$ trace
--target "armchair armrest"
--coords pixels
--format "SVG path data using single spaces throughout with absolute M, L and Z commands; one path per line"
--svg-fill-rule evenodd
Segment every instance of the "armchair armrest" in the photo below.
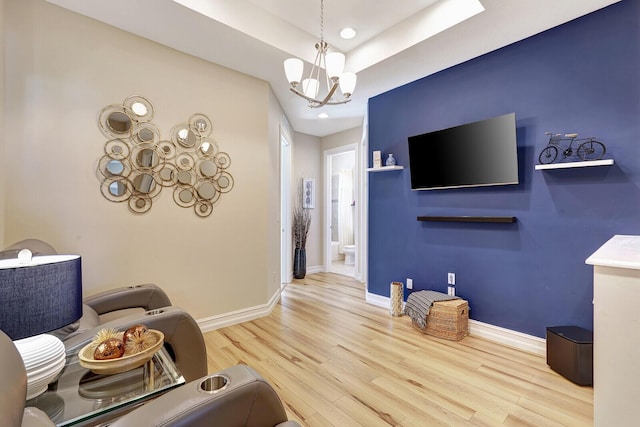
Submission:
M 170 427 L 195 427 L 216 425 L 227 426 L 268 427 L 281 426 L 299 426 L 296 422 L 287 421 L 287 416 L 281 401 L 271 386 L 253 369 L 245 365 L 237 365 L 214 374 L 195 380 L 165 394 L 111 423 L 109 427 L 118 427 L 144 425 L 150 425 Z M 211 391 L 212 384 L 220 388 Z M 224 380 L 211 382 L 220 379 Z
M 118 288 L 98 293 L 84 298 L 83 303 L 88 305 L 95 310 L 98 315 L 117 310 L 140 307 L 147 311 L 169 306 L 171 306 L 171 302 L 168 296 L 161 288 L 154 284 L 144 284 Z

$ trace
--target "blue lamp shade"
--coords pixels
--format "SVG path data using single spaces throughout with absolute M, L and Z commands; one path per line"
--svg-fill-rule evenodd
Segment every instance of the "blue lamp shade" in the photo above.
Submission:
M 76 255 L 35 256 L 26 264 L 21 264 L 18 259 L 0 260 L 0 327 L 13 341 L 56 330 L 77 321 L 82 315 L 82 290 L 81 257 Z

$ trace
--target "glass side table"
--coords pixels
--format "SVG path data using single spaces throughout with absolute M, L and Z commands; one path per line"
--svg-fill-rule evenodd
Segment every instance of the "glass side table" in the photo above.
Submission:
M 146 401 L 166 392 L 185 383 L 185 380 L 177 370 L 173 361 L 165 349 L 161 348 L 146 365 L 130 371 L 111 375 L 97 375 L 79 364 L 77 352 L 67 354 L 67 362 L 57 381 L 50 384 L 46 392 L 26 402 L 26 406 L 36 407 L 44 411 L 57 426 L 82 426 L 99 424 L 125 414 Z

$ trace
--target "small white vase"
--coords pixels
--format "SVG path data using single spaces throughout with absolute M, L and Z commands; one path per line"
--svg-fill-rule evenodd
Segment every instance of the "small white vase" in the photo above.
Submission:
M 389 154 L 387 160 L 386 158 L 385 165 L 388 166 L 395 166 L 396 164 L 396 160 L 393 155 L 394 154 Z

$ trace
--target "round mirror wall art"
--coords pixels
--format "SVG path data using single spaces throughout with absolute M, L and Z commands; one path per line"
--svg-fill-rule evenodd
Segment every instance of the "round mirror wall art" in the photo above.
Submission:
M 231 160 L 229 154 L 219 151 L 218 142 L 211 138 L 213 127 L 212 121 L 205 115 L 200 113 L 194 114 L 184 123 L 174 126 L 170 131 L 169 139 L 162 139 L 158 127 L 152 123 L 154 108 L 150 101 L 139 95 L 128 96 L 121 104 L 109 105 L 103 108 L 99 115 L 98 125 L 101 132 L 108 140 L 104 144 L 104 154 L 98 161 L 97 176 L 100 181 L 100 193 L 109 201 L 118 203 L 126 202 L 131 212 L 141 214 L 148 212 L 152 206 L 153 198 L 158 197 L 164 188 L 172 187 L 173 199 L 179 207 L 192 208 L 197 217 L 209 217 L 222 194 L 227 193 L 233 188 L 233 179 L 228 170 Z

